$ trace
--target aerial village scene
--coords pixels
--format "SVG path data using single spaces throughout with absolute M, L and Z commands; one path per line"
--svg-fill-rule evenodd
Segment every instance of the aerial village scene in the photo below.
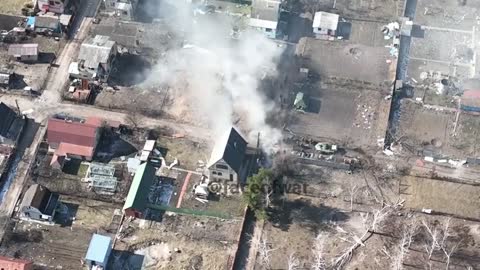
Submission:
M 480 270 L 480 70 L 475 69 L 480 63 L 480 0 L 0 0 L 0 270 L 129 270 L 184 269 L 267 270 L 274 269 L 353 270 Z

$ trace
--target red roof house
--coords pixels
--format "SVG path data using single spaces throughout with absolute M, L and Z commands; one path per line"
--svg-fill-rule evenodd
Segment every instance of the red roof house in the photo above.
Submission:
M 47 131 L 47 141 L 50 147 L 56 150 L 54 158 L 52 160 L 52 164 L 58 161 L 58 157 L 70 156 L 82 159 L 91 160 L 98 142 L 100 132 L 96 126 L 78 122 L 69 122 L 58 119 L 49 119 Z
M 0 269 L 9 270 L 33 270 L 33 263 L 30 261 L 18 259 L 11 258 L 0 256 Z

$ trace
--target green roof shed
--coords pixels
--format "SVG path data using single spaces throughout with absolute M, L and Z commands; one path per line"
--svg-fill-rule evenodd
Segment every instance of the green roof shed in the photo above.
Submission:
M 155 169 L 152 165 L 148 163 L 141 164 L 137 169 L 124 205 L 123 210 L 127 216 L 139 217 L 143 217 L 143 211 L 147 208 L 148 200 L 148 195 L 153 184 L 155 179 Z

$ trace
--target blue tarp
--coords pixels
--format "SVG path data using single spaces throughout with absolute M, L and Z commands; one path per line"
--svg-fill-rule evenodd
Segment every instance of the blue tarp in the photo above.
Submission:
M 111 249 L 112 239 L 109 237 L 97 234 L 93 234 L 87 253 L 85 259 L 88 261 L 92 261 L 103 266 L 106 266 Z
M 27 26 L 33 28 L 34 28 L 36 19 L 36 17 L 32 16 L 33 17 L 28 17 L 27 22 Z

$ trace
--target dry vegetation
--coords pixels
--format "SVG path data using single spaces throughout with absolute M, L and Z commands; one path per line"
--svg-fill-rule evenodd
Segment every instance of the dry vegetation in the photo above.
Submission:
M 21 15 L 21 10 L 27 2 L 28 3 L 32 4 L 32 1 L 24 0 L 2 0 L 0 6 L 0 13 L 14 15 Z

